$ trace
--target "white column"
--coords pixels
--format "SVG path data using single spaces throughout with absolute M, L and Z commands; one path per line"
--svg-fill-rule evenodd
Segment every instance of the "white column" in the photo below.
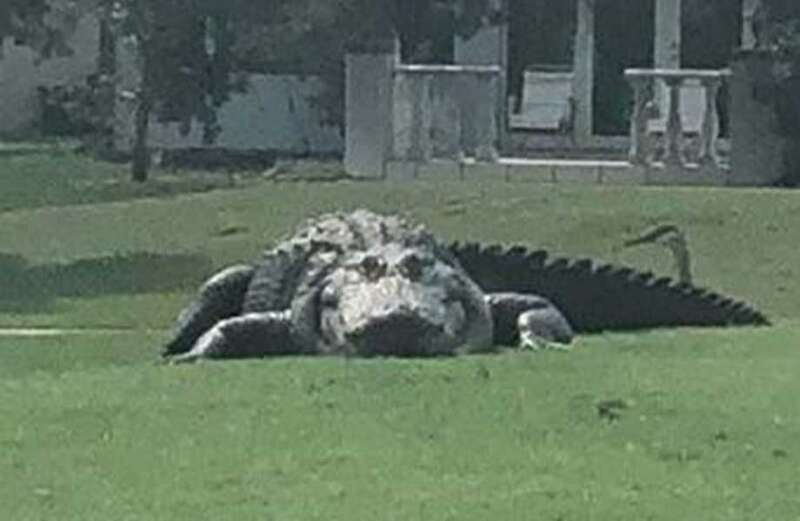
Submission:
M 699 163 L 716 166 L 719 164 L 719 158 L 717 152 L 717 145 L 719 133 L 719 117 L 716 104 L 716 101 L 722 81 L 721 77 L 701 80 L 704 90 L 706 104 L 701 133 L 701 144 L 699 156 Z
M 742 23 L 741 46 L 742 49 L 753 49 L 756 45 L 756 40 L 753 27 L 754 16 L 761 3 L 761 0 L 742 0 Z
M 656 0 L 654 47 L 654 64 L 656 69 L 679 69 L 681 65 L 680 61 L 681 45 L 681 0 Z
M 683 153 L 683 130 L 681 114 L 681 87 L 683 82 L 683 78 L 668 78 L 666 81 L 669 97 L 669 111 L 665 136 L 666 140 L 664 162 L 668 166 L 682 168 L 685 163 Z
M 649 101 L 648 88 L 652 80 L 648 77 L 634 76 L 628 76 L 628 81 L 634 91 L 634 102 L 633 113 L 631 117 L 630 136 L 629 162 L 634 165 L 645 165 L 651 160 L 650 139 L 647 126 L 648 120 L 646 107 Z
M 593 95 L 594 73 L 595 37 L 595 0 L 577 0 L 577 23 L 573 59 L 574 82 L 573 87 L 573 94 L 575 110 L 574 121 L 574 138 L 578 144 L 585 144 L 591 139 L 593 132 Z
M 681 65 L 680 61 L 681 47 L 681 0 L 655 0 L 654 61 L 654 69 L 679 69 Z M 670 95 L 669 90 L 663 80 L 657 80 L 654 89 L 654 97 L 662 115 L 662 120 L 666 127 L 666 119 L 669 112 L 669 105 Z
M 346 63 L 346 126 L 345 169 L 349 174 L 360 177 L 385 177 L 387 164 L 393 153 L 394 93 L 394 72 L 398 59 L 398 49 L 395 41 L 390 45 L 380 45 L 357 54 L 347 54 L 345 59 Z

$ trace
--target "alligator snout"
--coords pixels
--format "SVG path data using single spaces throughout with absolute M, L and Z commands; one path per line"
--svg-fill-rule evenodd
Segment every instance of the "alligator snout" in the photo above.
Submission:
M 435 356 L 453 353 L 458 346 L 463 343 L 467 322 L 467 314 L 460 299 L 450 299 L 444 288 L 425 286 L 400 277 L 386 277 L 380 280 L 348 285 L 339 289 L 336 299 L 325 298 L 321 301 L 329 306 L 323 309 L 323 334 L 329 339 L 339 339 L 344 345 L 337 349 L 363 356 Z
M 458 344 L 458 337 L 447 331 L 444 323 L 437 323 L 407 309 L 402 309 L 390 314 L 374 317 L 362 326 L 355 329 L 347 335 L 348 342 L 353 346 L 357 354 L 363 356 L 398 356 L 403 357 L 430 356 L 450 354 Z
M 315 351 L 329 353 L 347 353 L 362 356 L 384 356 L 417 357 L 453 355 L 468 344 L 482 349 L 492 342 L 492 320 L 482 292 L 454 266 L 438 260 L 429 253 L 411 247 L 394 244 L 374 248 L 366 253 L 355 254 L 321 282 L 322 288 L 306 309 L 316 312 Z M 305 332 L 302 327 L 295 327 L 295 331 Z

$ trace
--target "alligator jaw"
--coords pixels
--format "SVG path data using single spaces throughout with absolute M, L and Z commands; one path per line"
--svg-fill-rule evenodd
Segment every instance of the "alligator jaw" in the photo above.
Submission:
M 320 309 L 321 333 L 326 342 L 336 351 L 362 356 L 432 356 L 452 354 L 464 341 L 468 327 L 466 310 L 459 300 L 453 300 L 442 287 L 434 287 L 410 281 L 399 276 L 388 276 L 375 280 L 360 281 L 354 284 L 346 284 L 338 289 L 335 306 Z
M 356 354 L 360 356 L 431 356 L 452 354 L 461 342 L 458 335 L 453 332 L 445 331 L 445 325 L 433 322 L 429 318 L 405 308 L 387 316 L 376 317 L 346 335 L 348 344 L 352 345 Z

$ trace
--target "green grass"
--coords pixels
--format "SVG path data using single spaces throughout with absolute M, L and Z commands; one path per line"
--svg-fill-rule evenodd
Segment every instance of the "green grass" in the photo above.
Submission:
M 47 143 L 0 143 L 0 213 L 28 208 L 38 208 L 52 206 L 79 205 L 152 197 L 167 198 L 183 193 L 202 192 L 231 186 L 234 181 L 230 176 L 193 171 L 172 172 L 154 168 L 147 183 L 135 183 L 130 180 L 130 171 L 127 165 L 92 160 L 76 152 L 76 146 L 72 143 L 55 141 Z M 247 179 L 239 179 L 239 184 L 247 185 Z
M 378 210 L 406 212 L 446 238 L 522 244 L 572 256 L 587 256 L 673 275 L 672 259 L 658 247 L 619 251 L 615 248 L 626 238 L 655 222 L 677 222 L 689 236 L 696 282 L 750 301 L 774 317 L 795 317 L 800 288 L 792 282 L 800 276 L 800 193 L 769 190 L 606 188 L 559 185 L 512 185 L 498 182 L 393 184 L 344 182 L 335 184 L 258 183 L 242 189 L 181 196 L 171 199 L 150 198 L 104 204 L 41 208 L 0 214 L 0 252 L 21 256 L 24 263 L 72 276 L 76 263 L 96 267 L 97 280 L 110 276 L 98 259 L 112 257 L 118 260 L 117 276 L 129 280 L 133 295 L 139 278 L 164 292 L 138 293 L 125 305 L 129 312 L 118 314 L 95 313 L 95 303 L 56 291 L 57 300 L 46 306 L 28 306 L 24 313 L 0 314 L 0 324 L 101 325 L 135 326 L 141 316 L 153 327 L 152 310 L 158 309 L 162 327 L 168 325 L 173 313 L 162 313 L 165 297 L 172 305 L 187 297 L 196 281 L 224 265 L 254 259 L 262 249 L 284 235 L 307 216 L 329 210 L 365 206 Z M 172 274 L 163 281 L 151 265 L 122 261 L 145 254 L 160 260 L 163 272 Z M 185 270 L 180 285 L 175 278 L 186 258 L 207 269 Z M 114 306 L 104 295 L 95 295 L 98 304 Z
M 641 519 L 664 520 L 695 518 L 715 520 L 796 519 L 800 512 L 800 486 L 795 478 L 800 442 L 796 403 L 800 330 L 782 327 L 772 330 L 662 332 L 640 335 L 611 335 L 582 339 L 573 353 L 517 354 L 432 361 L 304 359 L 219 363 L 177 368 L 153 365 L 155 335 L 0 341 L 0 476 L 0 505 L 8 519 L 98 520 L 113 519 L 181 520 L 302 519 Z M 598 414 L 597 403 L 620 399 L 626 406 L 613 422 Z
M 800 193 L 765 190 L 614 188 L 489 183 L 356 183 L 316 184 L 249 182 L 247 188 L 163 197 L 130 192 L 118 197 L 98 189 L 113 172 L 77 173 L 88 163 L 76 155 L 71 176 L 90 175 L 95 201 L 73 197 L 69 188 L 52 188 L 52 200 L 41 199 L 41 186 L 62 182 L 46 173 L 52 162 L 28 157 L 36 183 L 7 182 L 22 194 L 0 218 L 0 326 L 104 327 L 124 330 L 34 338 L 0 337 L 0 513 L 13 520 L 435 519 L 660 520 L 695 518 L 717 520 L 800 519 L 800 490 L 795 477 L 800 448 L 800 420 L 797 416 L 800 328 L 797 312 L 800 229 Z M 203 277 L 229 263 L 249 260 L 311 213 L 361 206 L 408 213 L 446 238 L 522 244 L 672 273 L 671 260 L 657 249 L 618 251 L 614 246 L 654 222 L 674 221 L 688 233 L 698 283 L 752 301 L 779 324 L 769 329 L 680 330 L 581 337 L 573 353 L 511 354 L 440 360 L 283 359 L 173 367 L 159 365 L 157 354 L 177 313 Z M 598 402 L 622 403 L 616 421 L 599 413 Z

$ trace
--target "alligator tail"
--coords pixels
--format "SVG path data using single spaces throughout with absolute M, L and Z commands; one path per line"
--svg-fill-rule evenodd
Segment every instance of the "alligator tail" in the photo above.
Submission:
M 471 243 L 466 244 L 454 243 L 449 248 L 462 266 L 486 292 L 516 292 L 537 294 L 549 299 L 566 315 L 577 332 L 596 332 L 608 330 L 630 330 L 662 327 L 687 326 L 770 325 L 766 316 L 746 303 L 694 285 L 677 282 L 667 277 L 658 278 L 649 272 L 642 272 L 631 268 L 597 263 L 588 259 L 553 258 L 544 250 L 530 251 L 523 247 L 484 246 Z

